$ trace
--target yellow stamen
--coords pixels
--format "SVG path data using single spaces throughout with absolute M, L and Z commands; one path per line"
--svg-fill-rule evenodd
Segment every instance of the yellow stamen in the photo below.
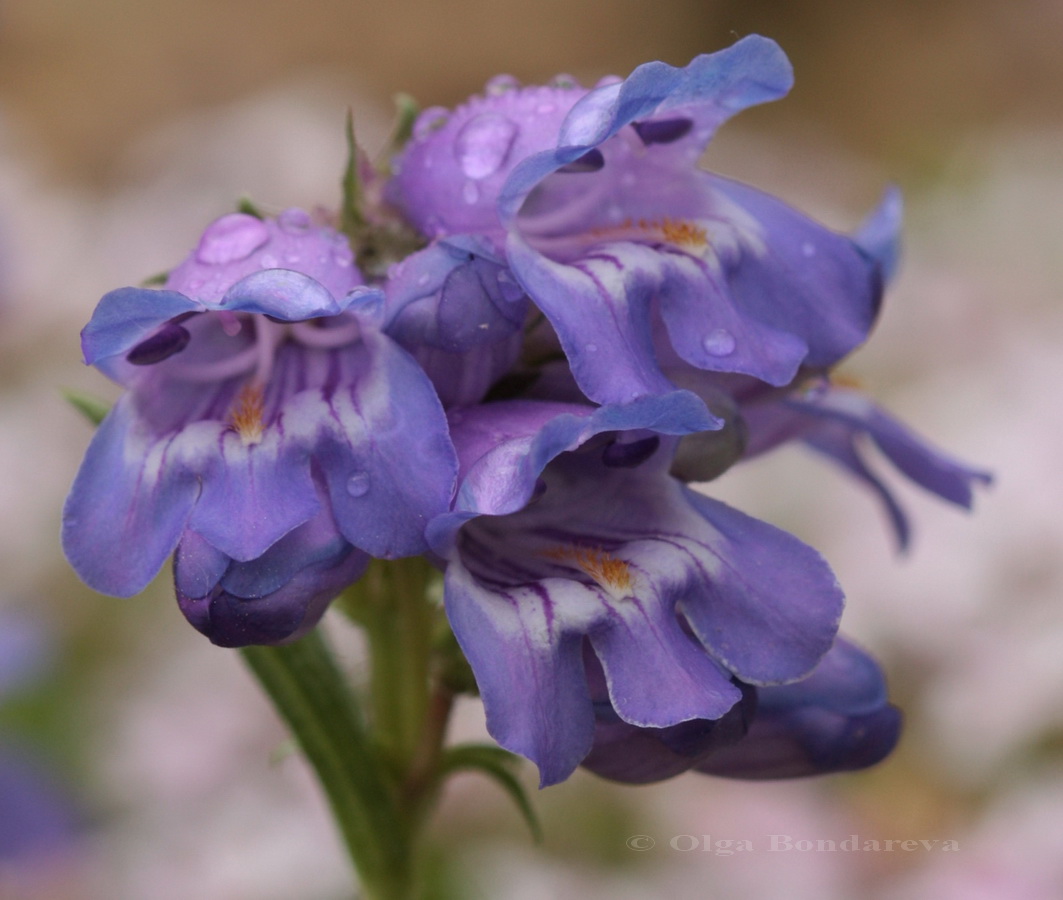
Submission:
M 830 383 L 834 386 L 844 388 L 859 389 L 863 389 L 864 386 L 859 378 L 851 374 L 845 373 L 832 372 L 829 376 Z
M 581 570 L 601 586 L 612 591 L 628 593 L 632 591 L 634 584 L 634 578 L 627 562 L 616 558 L 603 549 L 571 545 L 556 548 L 543 552 L 544 556 L 554 561 L 573 566 Z
M 247 383 L 241 390 L 235 399 L 230 411 L 229 417 L 231 426 L 237 431 L 245 445 L 256 444 L 262 440 L 265 426 L 263 421 L 264 407 L 264 394 L 261 386 L 253 383 Z
M 662 240 L 677 246 L 695 248 L 705 248 L 708 244 L 708 236 L 704 228 L 690 221 L 667 218 L 659 220 L 642 218 L 636 221 L 629 218 L 618 226 L 592 229 L 591 233 L 596 237 L 602 238 Z

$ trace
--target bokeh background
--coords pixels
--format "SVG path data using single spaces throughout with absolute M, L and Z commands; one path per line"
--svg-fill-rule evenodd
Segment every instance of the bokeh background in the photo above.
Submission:
M 935 443 L 998 474 L 970 517 L 899 485 L 919 529 L 910 555 L 898 558 L 875 501 L 821 462 L 789 449 L 730 473 L 707 490 L 802 536 L 830 559 L 850 597 L 843 628 L 882 658 L 909 725 L 897 755 L 874 771 L 809 782 L 754 785 L 691 776 L 637 790 L 578 776 L 535 797 L 548 837 L 535 847 L 507 800 L 474 776 L 453 781 L 431 836 L 452 898 L 730 898 L 807 900 L 1056 900 L 1063 892 L 1063 478 L 1059 385 L 1063 383 L 1063 5 L 1056 0 L 921 0 L 776 3 L 758 0 L 453 0 L 300 0 L 39 0 L 0 7 L 0 847 L 0 898 L 84 900 L 337 900 L 351 894 L 344 860 L 313 781 L 297 757 L 283 754 L 284 734 L 234 654 L 211 647 L 181 620 L 164 578 L 138 600 L 105 599 L 79 585 L 58 550 L 59 510 L 91 430 L 61 399 L 62 387 L 115 396 L 102 377 L 79 365 L 78 332 L 101 294 L 169 267 L 189 250 L 203 225 L 247 194 L 267 209 L 336 203 L 345 109 L 353 108 L 364 144 L 381 143 L 394 91 L 413 93 L 424 106 L 456 103 L 501 71 L 534 83 L 563 71 L 589 82 L 657 57 L 677 65 L 753 31 L 776 38 L 793 58 L 798 80 L 791 97 L 730 122 L 711 147 L 705 165 L 771 190 L 836 228 L 853 227 L 891 181 L 907 196 L 906 255 L 873 341 L 847 364 L 848 373 Z M 854 834 L 863 840 L 956 841 L 958 851 L 771 851 L 770 835 L 839 843 Z M 482 735 L 482 714 L 473 702 L 459 708 L 457 735 Z M 13 816 L 20 790 L 38 797 L 34 821 Z M 628 849 L 633 835 L 653 837 L 653 850 Z M 726 841 L 749 841 L 755 849 L 726 855 Z

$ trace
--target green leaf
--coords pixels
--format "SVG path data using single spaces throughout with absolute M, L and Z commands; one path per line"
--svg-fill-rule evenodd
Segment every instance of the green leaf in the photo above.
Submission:
M 542 828 L 523 786 L 512 770 L 521 763 L 519 757 L 497 746 L 485 744 L 463 744 L 449 748 L 444 752 L 440 764 L 440 777 L 457 771 L 477 770 L 491 778 L 507 793 L 517 806 L 536 843 L 541 843 L 543 839 Z
M 111 404 L 102 399 L 86 393 L 72 389 L 64 388 L 62 392 L 65 399 L 88 419 L 91 424 L 98 426 L 110 410 Z

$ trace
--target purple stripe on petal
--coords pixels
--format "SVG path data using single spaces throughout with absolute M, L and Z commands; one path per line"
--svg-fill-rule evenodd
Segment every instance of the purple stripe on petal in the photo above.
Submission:
M 180 325 L 171 321 L 165 324 L 160 330 L 150 337 L 134 346 L 126 355 L 127 361 L 135 366 L 151 365 L 162 361 L 182 351 L 187 345 L 191 338 L 189 331 Z
M 568 174 L 577 174 L 595 172 L 601 170 L 605 164 L 605 158 L 601 151 L 596 148 L 592 148 L 577 158 L 557 169 L 557 173 Z
M 650 120 L 638 122 L 633 122 L 632 126 L 643 143 L 647 145 L 672 143 L 682 138 L 690 132 L 693 126 L 693 121 L 688 118 L 674 118 L 672 119 Z

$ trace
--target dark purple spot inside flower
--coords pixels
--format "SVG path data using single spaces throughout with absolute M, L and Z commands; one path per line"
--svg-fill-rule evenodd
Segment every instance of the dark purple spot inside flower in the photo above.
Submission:
M 625 443 L 614 442 L 605 447 L 602 454 L 602 461 L 607 466 L 615 468 L 633 468 L 639 466 L 653 455 L 659 447 L 660 441 L 659 436 L 652 436 L 643 439 Z
M 603 168 L 605 161 L 603 154 L 597 148 L 593 148 L 556 171 L 562 173 L 586 173 L 598 171 Z
M 645 145 L 671 143 L 685 136 L 692 129 L 693 121 L 687 118 L 670 119 L 633 122 L 632 125 L 639 137 Z
M 155 334 L 136 345 L 129 351 L 126 358 L 131 364 L 143 366 L 158 363 L 183 350 L 187 345 L 190 339 L 190 333 L 182 326 L 173 321 L 168 321 Z

